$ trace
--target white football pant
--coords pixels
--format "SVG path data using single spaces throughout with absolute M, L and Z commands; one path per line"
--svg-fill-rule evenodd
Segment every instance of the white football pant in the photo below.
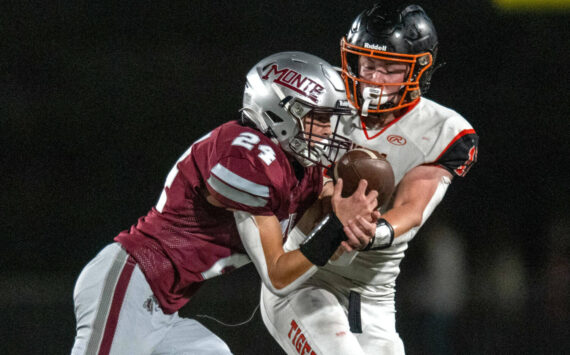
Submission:
M 321 270 L 302 286 L 285 297 L 278 297 L 262 285 L 260 308 L 263 320 L 268 330 L 288 355 L 325 355 L 404 354 L 404 346 L 395 328 L 395 309 L 393 297 L 386 301 L 360 296 L 359 312 L 351 312 L 351 316 L 356 316 L 352 327 L 357 323 L 361 327 L 362 333 L 351 333 L 348 317 L 350 288 L 341 286 L 343 281 L 331 274 Z
M 219 338 L 195 320 L 178 317 L 178 313 L 164 314 L 158 304 L 142 272 L 134 261 L 117 242 L 104 248 L 82 271 L 76 283 L 74 293 L 75 312 L 77 323 L 77 332 L 71 355 L 88 354 L 135 354 L 139 355 L 152 354 L 231 354 L 227 345 Z

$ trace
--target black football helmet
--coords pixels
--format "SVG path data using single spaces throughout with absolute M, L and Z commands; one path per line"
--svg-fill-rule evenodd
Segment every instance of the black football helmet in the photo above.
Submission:
M 438 48 L 438 39 L 434 25 L 423 9 L 418 5 L 409 5 L 397 7 L 388 1 L 374 5 L 371 9 L 365 10 L 357 16 L 346 36 L 341 39 L 342 76 L 346 87 L 348 100 L 365 116 L 369 113 L 378 113 L 394 111 L 413 104 L 418 100 L 421 94 L 425 94 L 429 87 Z M 390 62 L 405 63 L 409 68 L 403 83 L 375 83 L 359 77 L 358 62 L 359 56 L 364 56 Z M 399 86 L 399 98 L 388 101 L 382 97 L 387 86 Z M 362 84 L 366 84 L 367 89 L 362 90 Z

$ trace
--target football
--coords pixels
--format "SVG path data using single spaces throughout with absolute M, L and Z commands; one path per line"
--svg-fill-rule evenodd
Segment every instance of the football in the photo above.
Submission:
M 373 150 L 362 148 L 355 148 L 348 151 L 335 163 L 333 171 L 333 178 L 335 182 L 339 178 L 343 178 L 343 185 L 342 196 L 345 197 L 352 195 L 357 188 L 360 179 L 366 179 L 368 183 L 366 193 L 372 190 L 378 191 L 378 207 L 384 205 L 390 198 L 394 190 L 395 177 L 390 163 L 386 160 L 386 156 Z

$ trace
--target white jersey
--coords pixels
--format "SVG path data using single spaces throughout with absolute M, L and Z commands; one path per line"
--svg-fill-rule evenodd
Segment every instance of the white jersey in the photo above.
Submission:
M 422 97 L 419 102 L 407 112 L 379 131 L 364 130 L 359 119 L 347 119 L 340 122 L 341 127 L 340 134 L 349 137 L 357 144 L 385 154 L 394 171 L 396 186 L 408 172 L 419 165 L 431 164 L 440 166 L 451 172 L 453 176 L 464 176 L 476 160 L 478 139 L 472 126 L 457 112 Z M 340 266 L 328 263 L 317 277 L 335 277 L 323 270 L 326 270 L 352 280 L 352 289 L 362 294 L 381 296 L 382 293 L 390 292 L 400 271 L 399 266 L 407 248 L 407 243 L 419 231 L 418 227 L 397 238 L 407 242 L 395 243 L 388 249 L 360 252 L 349 266 Z M 425 209 L 423 221 L 427 218 L 441 198 Z M 448 186 L 441 186 L 441 197 Z M 442 184 L 448 185 L 451 181 L 443 181 Z

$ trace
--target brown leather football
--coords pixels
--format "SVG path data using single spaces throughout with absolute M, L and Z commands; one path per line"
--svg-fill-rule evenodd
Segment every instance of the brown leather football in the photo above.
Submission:
M 378 190 L 378 208 L 388 202 L 394 190 L 395 177 L 390 163 L 386 160 L 386 156 L 373 150 L 362 148 L 355 148 L 345 153 L 335 164 L 333 172 L 333 178 L 335 182 L 339 177 L 343 179 L 343 185 L 342 196 L 345 197 L 352 195 L 357 188 L 360 179 L 366 179 L 368 183 L 366 194 L 371 190 Z

